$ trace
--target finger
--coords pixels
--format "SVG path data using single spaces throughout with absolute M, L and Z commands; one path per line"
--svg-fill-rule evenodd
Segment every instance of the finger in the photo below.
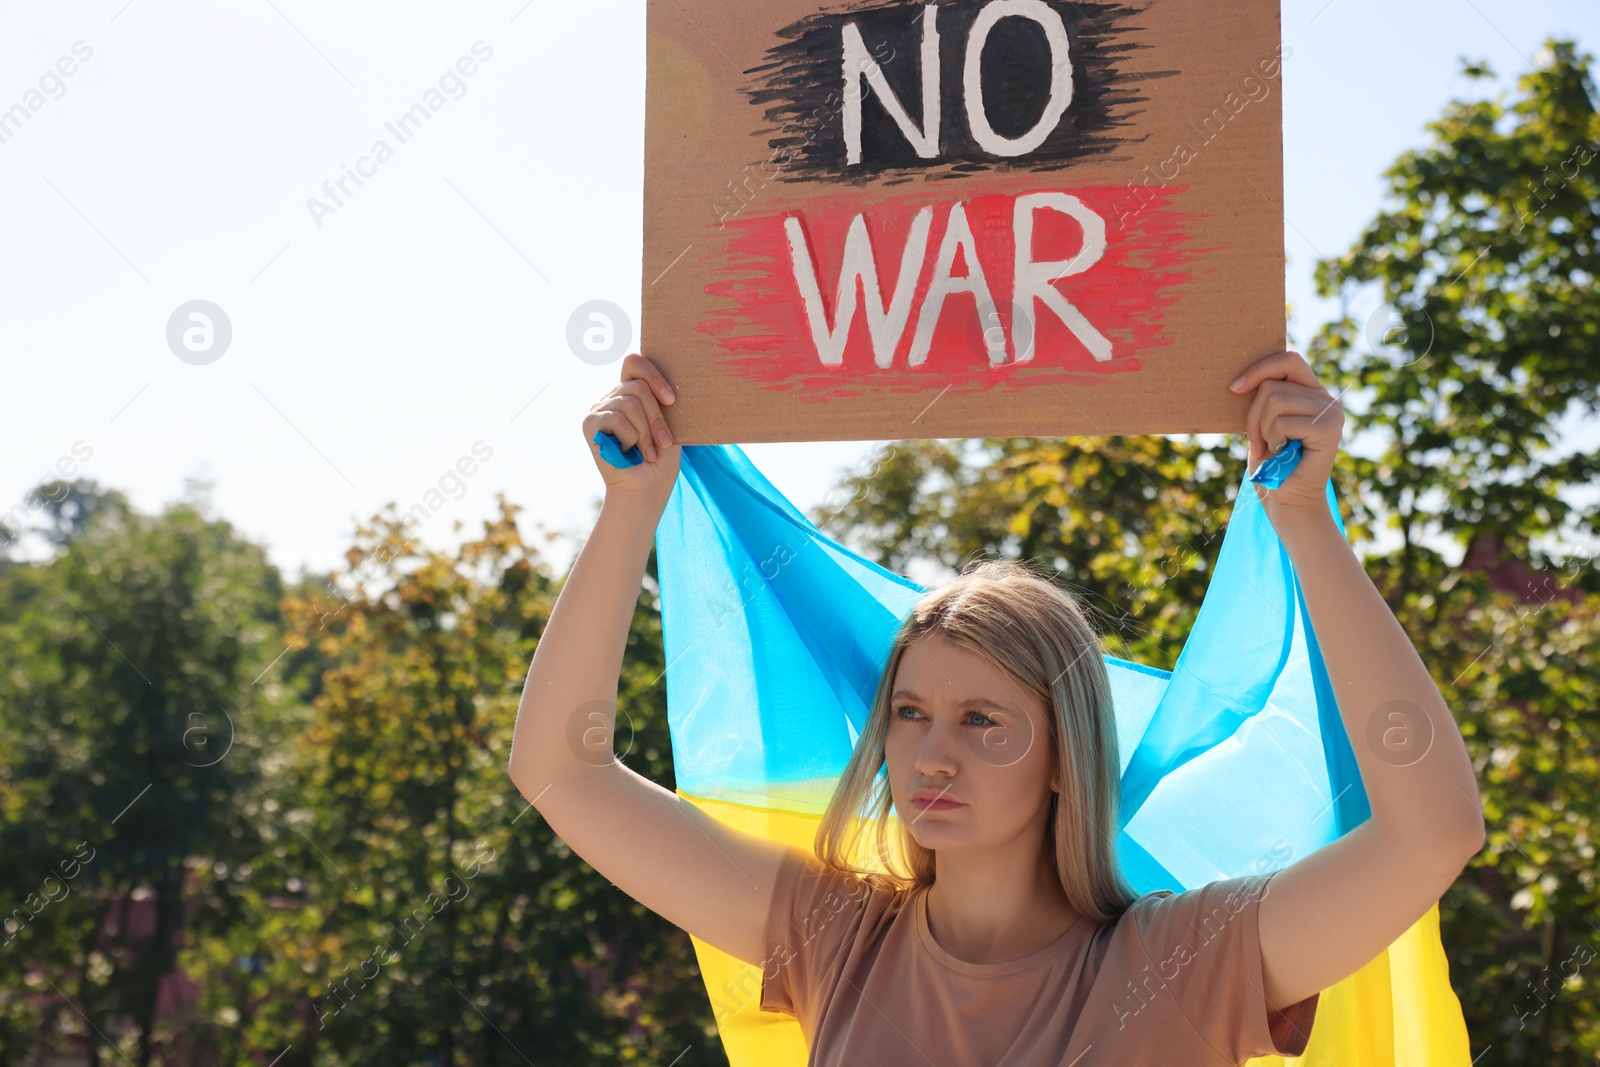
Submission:
M 1263 420 L 1265 406 L 1273 390 L 1260 388 L 1255 394 L 1247 411 L 1245 429 L 1247 440 L 1247 471 L 1253 472 L 1255 466 L 1264 455 L 1258 445 L 1261 424 Z
M 622 365 L 621 381 L 625 382 L 636 379 L 644 382 L 660 403 L 670 405 L 675 401 L 675 394 L 663 375 L 653 362 L 639 354 L 634 353 L 626 356 Z
M 1267 445 L 1270 454 L 1275 454 L 1291 439 L 1301 441 L 1303 445 L 1309 448 L 1315 448 L 1328 433 L 1327 428 L 1313 416 L 1295 415 L 1277 417 L 1268 432 Z
M 1266 431 L 1275 416 L 1286 414 L 1315 415 L 1338 402 L 1323 389 L 1308 387 L 1281 379 L 1268 379 L 1260 383 L 1246 417 L 1246 432 L 1250 445 L 1247 462 L 1256 458 L 1264 459 L 1275 451 L 1266 439 Z
M 1321 396 L 1286 396 L 1268 402 L 1264 409 L 1260 433 L 1263 447 L 1269 455 L 1278 451 L 1292 438 L 1301 440 L 1315 447 L 1335 447 L 1342 436 L 1344 417 L 1342 406 Z M 1302 427 L 1306 428 L 1304 435 L 1298 429 Z M 1296 428 L 1292 433 L 1287 427 Z
M 585 424 L 586 438 L 592 449 L 597 451 L 598 447 L 593 439 L 598 432 L 604 432 L 615 438 L 621 450 L 625 452 L 639 444 L 637 432 L 631 421 L 623 411 L 597 407 Z
M 610 420 L 611 432 L 616 436 L 624 450 L 637 446 L 646 459 L 653 462 L 656 458 L 654 445 L 649 436 L 649 427 L 643 406 L 637 397 L 625 394 L 612 394 L 602 402 L 602 413 Z
M 1298 434 L 1288 434 L 1283 427 L 1291 422 L 1297 427 L 1303 424 L 1309 429 L 1309 435 L 1298 440 L 1337 449 L 1344 434 L 1344 407 L 1334 404 L 1319 406 L 1313 411 L 1296 410 L 1286 411 L 1265 428 L 1267 441 L 1277 450 Z
M 1286 442 L 1283 434 L 1274 426 L 1274 422 L 1290 416 L 1302 417 L 1316 421 L 1319 435 L 1330 428 L 1337 434 L 1342 427 L 1343 413 L 1338 401 L 1320 390 L 1312 390 L 1282 382 L 1269 382 L 1260 391 L 1261 401 L 1258 413 L 1259 423 L 1257 430 L 1265 454 L 1272 454 Z
M 1314 414 L 1337 402 L 1323 390 L 1315 390 L 1280 380 L 1273 379 L 1262 383 L 1257 395 L 1262 398 L 1259 413 L 1263 424 L 1272 414 Z
M 665 447 L 672 443 L 672 435 L 649 383 L 641 378 L 623 382 L 616 391 L 635 397 L 644 406 L 648 428 L 647 432 L 656 446 Z
M 1236 394 L 1247 393 L 1265 380 L 1280 379 L 1312 388 L 1323 388 L 1302 356 L 1298 352 L 1286 351 L 1266 357 L 1248 366 L 1228 388 Z
M 615 402 L 617 409 L 625 414 L 637 437 L 637 445 L 648 461 L 653 462 L 657 459 L 657 449 L 651 434 L 650 422 L 644 399 L 635 394 L 625 394 L 617 397 Z

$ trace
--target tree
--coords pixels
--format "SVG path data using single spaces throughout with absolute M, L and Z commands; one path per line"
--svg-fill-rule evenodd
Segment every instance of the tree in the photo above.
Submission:
M 1455 103 L 1427 127 L 1431 143 L 1402 155 L 1387 172 L 1389 201 L 1349 251 L 1316 267 L 1323 296 L 1377 287 L 1402 328 L 1383 339 L 1347 315 L 1323 329 L 1312 345 L 1318 371 L 1349 392 L 1350 427 L 1379 434 L 1387 444 L 1378 460 L 1344 457 L 1353 475 L 1351 502 L 1376 527 L 1400 532 L 1400 548 L 1368 558 L 1368 569 L 1429 664 L 1458 716 L 1478 773 L 1489 835 L 1487 846 L 1440 906 L 1443 936 L 1475 1046 L 1502 1064 L 1592 1064 L 1600 1050 L 1600 1007 L 1594 959 L 1600 955 L 1600 902 L 1595 893 L 1596 771 L 1600 758 L 1593 648 L 1599 587 L 1591 549 L 1598 506 L 1571 491 L 1592 484 L 1600 462 L 1597 450 L 1561 452 L 1553 436 L 1562 417 L 1594 416 L 1600 384 L 1600 304 L 1593 298 L 1600 257 L 1600 125 L 1589 57 L 1571 41 L 1550 40 L 1509 95 Z M 1480 559 L 1520 580 L 1496 582 L 1469 561 Z M 1453 563 L 1435 544 L 1461 544 L 1462 560 Z M 1486 63 L 1463 68 L 1474 79 L 1494 77 Z
M 1600 302 L 1593 296 L 1600 263 L 1600 127 L 1589 55 L 1579 55 L 1574 42 L 1549 40 L 1538 67 L 1518 79 L 1516 96 L 1454 102 L 1427 128 L 1431 143 L 1401 155 L 1386 172 L 1388 202 L 1347 253 L 1316 265 L 1317 288 L 1324 297 L 1377 288 L 1386 304 L 1366 323 L 1346 316 L 1322 329 L 1311 346 L 1323 382 L 1347 392 L 1350 430 L 1371 432 L 1387 444 L 1378 460 L 1351 457 L 1358 511 L 1398 530 L 1402 544 L 1386 565 L 1398 595 L 1437 580 L 1445 564 L 1426 543 L 1441 536 L 1470 548 L 1477 539 L 1491 538 L 1509 554 L 1559 566 L 1566 554 L 1554 548 L 1593 526 L 1600 504 L 1573 504 L 1565 490 L 1590 484 L 1600 472 L 1600 450 L 1554 455 L 1551 436 L 1561 416 L 1600 410 Z M 1463 72 L 1476 80 L 1494 77 L 1486 63 L 1467 63 Z M 1600 589 L 1591 567 L 1576 576 L 1591 593 Z
M 178 946 L 191 914 L 227 908 L 225 886 L 194 879 L 196 865 L 226 864 L 255 850 L 239 810 L 254 775 L 249 740 L 233 732 L 240 720 L 253 715 L 270 720 L 270 707 L 250 683 L 267 661 L 268 636 L 276 631 L 277 574 L 258 547 L 238 539 L 228 525 L 181 506 L 149 518 L 113 506 L 96 512 L 51 561 L 11 567 L 3 588 L 9 600 L 0 645 L 0 779 L 6 783 L 0 847 L 7 860 L 3 884 L 6 908 L 5 988 L 34 994 L 4 1001 L 13 1032 L 79 1034 L 96 1063 L 105 1040 L 143 1067 L 170 1041 L 157 1027 L 158 1002 L 176 979 Z
M 38 534 L 47 546 L 58 550 L 84 532 L 95 515 L 105 510 L 125 519 L 130 509 L 125 495 L 118 491 L 103 489 L 91 479 L 78 479 L 71 482 L 56 479 L 41 484 L 27 494 L 23 501 L 0 517 L 0 570 L 4 569 L 21 538 L 30 532 Z M 30 512 L 38 512 L 42 515 L 37 521 L 29 522 Z
M 502 498 L 500 516 L 452 556 L 428 551 L 390 510 L 359 530 L 345 572 L 295 590 L 285 601 L 290 652 L 284 669 L 304 686 L 305 711 L 262 800 L 263 853 L 255 865 L 249 919 L 206 941 L 190 957 L 205 980 L 202 1003 L 212 1019 L 238 1011 L 229 1057 L 284 1055 L 281 1064 L 668 1062 L 695 1046 L 679 1063 L 724 1063 L 687 935 L 644 909 L 571 854 L 511 784 L 505 770 L 521 687 L 559 586 L 518 530 L 515 507 Z M 620 691 L 618 751 L 642 773 L 671 788 L 670 753 L 666 736 L 659 617 L 648 589 L 641 594 Z
M 1488 1052 L 1479 1063 L 1575 1066 L 1594 1063 L 1600 1049 L 1600 889 L 1596 883 L 1596 813 L 1600 811 L 1600 685 L 1590 652 L 1600 635 L 1600 595 L 1571 600 L 1526 601 L 1492 587 L 1482 574 L 1456 572 L 1441 589 L 1409 599 L 1401 618 L 1459 721 L 1477 770 L 1488 834 L 1485 847 L 1441 904 L 1441 934 L 1475 1050 Z

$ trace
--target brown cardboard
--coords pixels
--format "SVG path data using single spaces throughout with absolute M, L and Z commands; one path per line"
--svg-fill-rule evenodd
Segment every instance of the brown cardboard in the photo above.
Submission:
M 809 0 L 649 0 L 642 351 L 664 369 L 679 398 L 666 415 L 678 443 L 1242 431 L 1249 402 L 1226 387 L 1242 368 L 1285 347 L 1281 108 L 1283 64 L 1277 0 L 1152 0 L 1142 5 L 1033 0 L 817 5 Z M 835 349 L 840 273 L 853 226 L 869 240 L 885 311 L 875 329 L 859 282 L 853 326 Z M 1035 340 L 1014 301 L 1018 241 L 1032 221 L 1031 253 L 1021 264 Z M 938 71 L 938 139 L 924 116 L 923 69 Z M 917 280 L 896 317 L 895 295 L 905 263 Z M 940 305 L 934 280 L 944 250 L 950 292 Z

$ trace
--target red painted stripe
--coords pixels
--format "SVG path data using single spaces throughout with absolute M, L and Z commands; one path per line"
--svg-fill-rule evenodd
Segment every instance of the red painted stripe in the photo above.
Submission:
M 800 390 L 811 400 L 881 391 L 917 391 L 951 384 L 955 393 L 983 392 L 1003 385 L 1013 389 L 1057 382 L 1092 384 L 1103 375 L 1139 372 L 1140 353 L 1173 343 L 1161 319 L 1192 276 L 1183 269 L 1195 256 L 1215 249 L 1187 247 L 1188 229 L 1198 217 L 1175 210 L 1173 202 L 1188 186 L 1095 186 L 1064 189 L 1106 220 L 1107 250 L 1086 272 L 1059 280 L 1055 285 L 1112 344 L 1112 359 L 1098 362 L 1042 302 L 1035 305 L 1039 333 L 1032 361 L 989 366 L 973 299 L 968 293 L 947 298 L 926 363 L 908 368 L 907 355 L 953 201 L 935 199 L 936 184 L 918 194 L 870 203 L 858 194 L 813 200 L 797 211 L 726 222 L 735 233 L 728 243 L 719 277 L 705 291 L 728 301 L 729 308 L 697 324 L 729 355 L 718 363 L 767 389 Z M 807 232 L 829 321 L 833 323 L 841 257 L 850 222 L 865 212 L 884 298 L 892 295 L 909 226 L 918 209 L 934 204 L 933 226 L 911 316 L 890 369 L 876 367 L 861 298 L 840 367 L 820 363 L 795 281 L 783 223 L 788 214 L 799 215 Z M 1014 250 L 1013 207 L 1014 197 L 1051 188 L 1044 186 L 968 198 L 966 207 L 984 272 L 1009 337 Z M 1069 260 L 1082 245 L 1081 230 L 1073 220 L 1049 210 L 1035 212 L 1034 260 Z M 966 270 L 958 256 L 955 274 Z

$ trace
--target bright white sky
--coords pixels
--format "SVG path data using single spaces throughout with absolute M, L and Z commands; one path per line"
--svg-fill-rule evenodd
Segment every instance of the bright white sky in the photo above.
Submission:
M 0 513 L 9 508 L 79 441 L 93 451 L 79 473 L 123 490 L 147 512 L 181 495 L 186 477 L 212 479 L 214 509 L 262 544 L 286 571 L 337 569 L 357 523 L 391 501 L 406 511 L 478 444 L 493 455 L 420 530 L 433 545 L 455 544 L 454 519 L 475 531 L 504 489 L 534 525 L 586 532 L 602 487 L 580 434 L 580 419 L 618 374 L 575 359 L 565 341 L 567 318 L 581 302 L 608 298 L 636 317 L 640 296 L 644 0 L 438 4 L 272 0 L 90 0 L 70 4 L 33 1 L 0 5 L 0 112 L 18 102 L 62 57 L 93 49 L 53 97 L 0 146 L 0 201 L 7 206 L 0 266 L 0 365 L 8 400 L 0 427 Z M 1284 0 L 1287 235 L 1293 342 L 1302 344 L 1334 310 L 1311 299 L 1312 259 L 1344 250 L 1378 205 L 1379 174 L 1451 97 L 1473 91 L 1457 74 L 1459 55 L 1488 59 L 1505 80 L 1525 70 L 1546 35 L 1573 36 L 1590 51 L 1600 46 L 1600 6 L 1592 0 Z M 448 103 L 319 228 L 305 203 L 358 158 L 407 109 L 480 40 L 493 51 Z M 751 458 L 797 505 L 808 510 L 870 442 L 749 446 Z M 202 298 L 223 307 L 234 328 L 229 351 L 205 367 L 179 361 L 166 345 L 167 322 L 179 305 Z

